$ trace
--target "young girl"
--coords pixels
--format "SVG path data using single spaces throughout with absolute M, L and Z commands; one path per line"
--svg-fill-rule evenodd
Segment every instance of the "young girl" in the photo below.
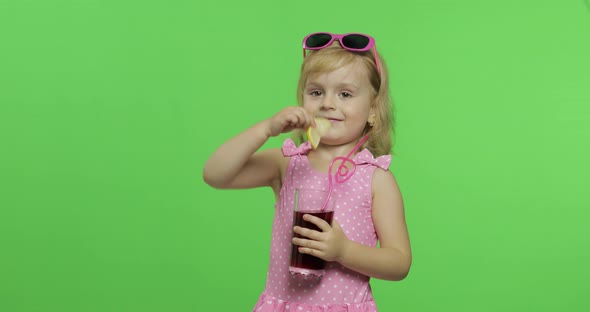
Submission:
M 299 106 L 284 108 L 270 118 L 263 120 L 226 142 L 218 148 L 205 164 L 203 175 L 205 182 L 216 188 L 237 189 L 267 186 L 273 188 L 276 200 L 270 260 L 266 286 L 253 311 L 377 311 L 369 283 L 370 277 L 387 280 L 402 280 L 408 273 L 411 262 L 411 253 L 401 194 L 393 174 L 389 171 L 391 143 L 390 135 L 393 125 L 386 67 L 376 50 L 374 39 L 368 35 L 358 34 L 336 35 L 328 33 L 316 33 L 304 37 L 304 57 L 298 89 Z M 311 215 L 305 215 L 303 219 L 316 225 L 321 231 L 293 226 L 294 189 L 314 186 L 326 191 L 337 173 L 329 172 L 330 165 L 335 158 L 352 153 L 359 142 L 361 149 L 348 160 L 355 168 L 348 180 L 339 184 L 333 181 L 334 195 L 338 197 L 331 224 Z M 298 146 L 288 138 L 281 149 L 257 150 L 270 138 L 283 133 L 315 126 L 314 117 L 327 118 L 331 124 L 315 150 L 308 141 Z M 301 278 L 289 272 L 291 244 L 298 246 L 299 252 L 317 257 L 328 262 L 322 278 Z M 293 238 L 293 233 L 298 234 L 304 238 Z

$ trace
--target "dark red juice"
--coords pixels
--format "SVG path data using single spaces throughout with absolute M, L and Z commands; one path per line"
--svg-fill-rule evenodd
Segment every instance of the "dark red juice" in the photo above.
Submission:
M 311 255 L 303 254 L 298 251 L 299 246 L 292 244 L 292 249 L 291 253 L 290 266 L 307 269 L 316 270 L 322 270 L 325 268 L 326 262 L 321 259 Z M 333 211 L 325 212 L 314 212 L 296 211 L 294 214 L 293 226 L 297 226 L 322 232 L 316 225 L 303 219 L 303 215 L 307 214 L 315 216 L 322 219 L 331 224 L 333 216 Z M 298 234 L 294 233 L 294 237 L 300 238 L 309 239 Z

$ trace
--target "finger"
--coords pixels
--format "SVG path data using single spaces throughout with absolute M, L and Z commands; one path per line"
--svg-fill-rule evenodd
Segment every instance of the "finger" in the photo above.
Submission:
M 332 219 L 331 227 L 334 229 L 343 231 L 342 230 L 342 229 L 338 222 L 334 219 L 333 221 Z
M 282 124 L 280 132 L 282 133 L 286 133 L 292 131 L 295 127 L 293 125 L 292 121 L 285 119 L 284 123 Z
M 323 249 L 323 244 L 320 242 L 313 240 L 306 239 L 302 238 L 298 238 L 296 237 L 292 239 L 292 243 L 297 246 L 302 247 L 319 250 Z
M 312 127 L 316 127 L 313 116 L 312 115 L 310 112 L 304 109 L 303 110 L 303 111 L 305 119 L 305 128 Z
M 322 219 L 314 216 L 313 215 L 305 214 L 303 217 L 304 220 L 312 223 L 317 226 L 324 232 L 331 230 L 331 227 L 329 223 Z
M 302 227 L 296 226 L 293 229 L 295 233 L 296 233 L 307 238 L 318 241 L 323 239 L 322 238 L 322 233 L 317 231 Z
M 285 121 L 285 128 L 287 128 L 287 127 L 292 129 L 295 128 L 300 128 L 300 118 L 298 115 L 296 111 L 291 111 L 283 117 Z
M 315 127 L 314 120 L 313 121 L 314 117 L 314 116 L 313 112 L 305 108 L 302 108 L 302 109 L 305 113 L 309 120 L 311 126 L 312 123 Z
M 309 127 L 311 123 L 311 120 L 308 113 L 304 110 L 303 109 L 299 109 L 296 113 L 299 121 L 298 126 L 300 128 L 305 129 Z
M 300 247 L 299 246 L 298 251 L 303 254 L 307 254 L 326 260 L 324 259 L 325 253 L 319 250 L 311 248 L 304 247 Z
M 288 115 L 287 119 L 290 125 L 296 126 L 299 122 L 299 116 L 295 113 Z
M 292 112 L 297 115 L 299 120 L 299 122 L 298 127 L 304 129 L 308 128 L 311 125 L 312 119 L 309 114 L 304 108 L 300 107 L 296 107 L 298 108 Z

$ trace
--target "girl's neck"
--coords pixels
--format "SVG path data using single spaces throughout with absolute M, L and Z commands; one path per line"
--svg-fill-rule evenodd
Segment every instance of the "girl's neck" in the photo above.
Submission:
M 355 155 L 362 150 L 360 147 L 355 151 L 351 154 L 350 154 L 362 138 L 340 145 L 330 145 L 320 144 L 316 150 L 312 150 L 309 154 L 313 155 L 312 157 L 319 160 L 326 161 L 330 161 L 335 158 L 341 156 L 345 156 L 350 155 L 351 159 Z
M 316 150 L 312 150 L 307 156 L 312 167 L 321 172 L 327 173 L 334 162 L 338 159 L 344 162 L 348 161 L 351 162 L 355 154 L 361 150 L 361 146 L 367 139 L 367 137 L 363 137 L 359 139 L 342 145 L 333 146 L 335 145 L 321 145 Z M 342 166 L 343 162 L 340 163 Z

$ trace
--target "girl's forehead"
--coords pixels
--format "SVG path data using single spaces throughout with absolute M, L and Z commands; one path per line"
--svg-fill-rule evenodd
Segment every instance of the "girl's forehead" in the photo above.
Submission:
M 365 83 L 369 83 L 369 72 L 367 68 L 362 64 L 358 62 L 354 62 L 344 65 L 332 70 L 326 71 L 322 71 L 310 72 L 310 73 L 306 82 L 307 84 L 312 83 L 316 83 L 319 81 L 337 81 L 341 83 L 348 83 L 358 85 Z

